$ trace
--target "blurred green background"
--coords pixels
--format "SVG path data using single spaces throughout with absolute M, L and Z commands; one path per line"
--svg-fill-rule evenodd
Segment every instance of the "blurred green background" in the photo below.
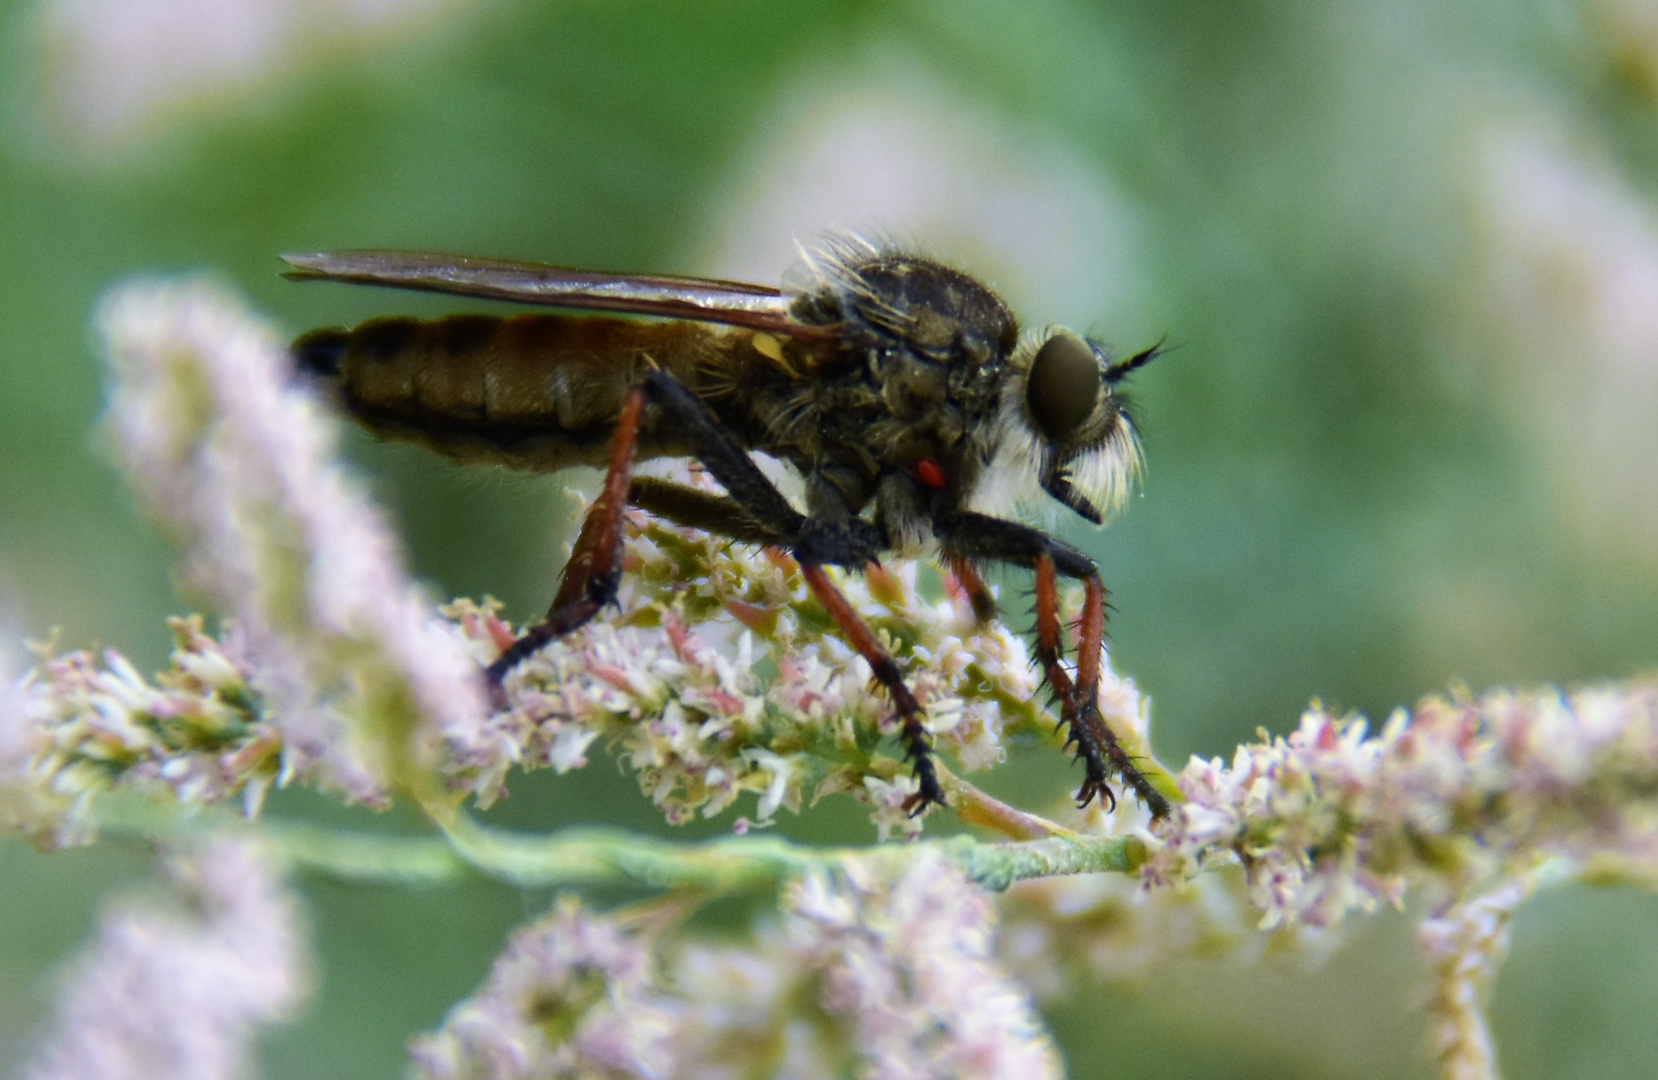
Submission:
M 13 624 L 160 663 L 168 643 L 161 617 L 186 607 L 169 586 L 169 552 L 141 521 L 93 435 L 103 390 L 87 327 L 98 294 L 127 275 L 213 270 L 291 332 L 383 313 L 448 311 L 448 300 L 280 281 L 276 252 L 350 246 L 400 247 L 778 281 L 795 247 L 831 227 L 884 231 L 991 280 L 1031 323 L 1065 322 L 1129 349 L 1167 337 L 1174 351 L 1134 380 L 1150 466 L 1142 495 L 1104 532 L 1063 528 L 1100 559 L 1113 592 L 1113 662 L 1154 696 L 1155 743 L 1164 761 L 1224 753 L 1260 726 L 1285 731 L 1311 696 L 1374 716 L 1459 680 L 1474 688 L 1624 676 L 1653 668 L 1658 616 L 1658 8 L 1645 0 L 1194 3 L 515 0 L 45 0 L 0 5 L 0 585 Z M 1421 968 L 1404 918 L 1367 920 L 1322 968 L 1186 963 L 1145 988 L 1092 991 L 1049 1012 L 1076 1077 L 1423 1076 Z M 548 899 L 487 886 L 411 894 L 306 882 L 320 958 L 320 990 L 307 1016 L 264 1043 L 269 1076 L 394 1076 L 407 1039 L 479 982 L 507 930 Z M 1569 889 L 1525 910 L 1495 996 L 1495 1028 L 1509 1077 L 1649 1075 L 1658 1054 L 1658 900 L 1642 892 Z M 480 475 L 351 434 L 348 450 L 400 522 L 415 569 L 445 595 L 495 593 L 522 619 L 546 604 L 570 512 L 563 479 Z M 15 1061 L 47 1014 L 52 971 L 85 935 L 104 892 L 148 873 L 144 852 L 115 845 L 49 857 L 0 842 L 0 1062 Z M 602 762 L 573 778 L 528 777 L 497 819 L 527 829 L 592 818 L 661 830 L 630 784 Z M 1056 754 L 1014 764 L 998 789 L 1040 804 L 1075 779 Z M 869 840 L 858 813 L 828 806 L 781 828 L 811 840 Z M 293 795 L 277 811 L 328 812 Z

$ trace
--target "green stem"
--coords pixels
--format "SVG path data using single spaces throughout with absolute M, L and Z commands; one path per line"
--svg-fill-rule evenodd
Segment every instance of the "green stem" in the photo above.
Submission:
M 681 844 L 613 830 L 581 829 L 541 836 L 494 831 L 463 817 L 448 827 L 447 834 L 458 856 L 482 873 L 518 884 L 542 886 L 631 882 L 658 888 L 691 888 L 714 892 L 733 892 L 774 885 L 812 870 L 828 870 L 849 862 L 906 863 L 923 849 L 936 849 L 959 864 L 971 880 L 997 891 L 1023 879 L 1093 872 L 1131 872 L 1145 857 L 1144 845 L 1134 837 L 1060 839 L 1053 838 L 1015 843 L 983 843 L 970 837 L 865 848 L 813 848 L 775 837 L 735 837 L 694 844 Z
M 99 814 L 104 829 L 156 841 L 240 830 L 263 843 L 278 862 L 350 881 L 419 886 L 452 882 L 479 874 L 525 888 L 633 883 L 659 889 L 694 889 L 721 894 L 774 886 L 810 871 L 828 871 L 853 862 L 885 864 L 896 871 L 925 849 L 937 850 L 959 864 L 971 880 L 996 891 L 1024 879 L 1083 873 L 1132 871 L 1146 857 L 1143 843 L 1136 837 L 1049 838 L 1016 843 L 986 843 L 967 837 L 865 848 L 815 848 L 770 836 L 748 836 L 685 844 L 608 829 L 572 829 L 545 836 L 493 830 L 459 814 L 442 825 L 444 836 L 412 837 L 344 831 L 271 819 L 252 827 L 226 814 L 167 812 L 151 803 L 141 808 L 128 803 Z

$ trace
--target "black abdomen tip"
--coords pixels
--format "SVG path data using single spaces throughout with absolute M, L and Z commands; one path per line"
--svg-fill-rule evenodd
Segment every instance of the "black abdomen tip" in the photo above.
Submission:
M 292 343 L 291 352 L 296 368 L 310 375 L 321 378 L 337 377 L 348 346 L 348 333 L 338 328 L 314 331 L 303 336 Z

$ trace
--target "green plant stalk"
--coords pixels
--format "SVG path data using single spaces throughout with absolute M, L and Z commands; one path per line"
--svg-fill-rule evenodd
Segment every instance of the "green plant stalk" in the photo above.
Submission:
M 661 889 L 730 893 L 773 887 L 809 872 L 831 872 L 854 863 L 864 866 L 907 863 L 923 848 L 933 848 L 960 865 L 970 880 L 995 891 L 1025 879 L 1085 873 L 1133 871 L 1143 860 L 1147 849 L 1136 836 L 1051 838 L 1011 843 L 990 843 L 967 837 L 860 848 L 816 848 L 771 836 L 732 837 L 695 844 L 683 844 L 611 829 L 572 829 L 544 836 L 491 829 L 462 814 L 440 824 L 443 835 L 414 837 L 341 830 L 267 818 L 255 828 L 226 813 L 170 811 L 148 801 L 108 798 L 100 801 L 99 826 L 110 833 L 157 841 L 181 840 L 236 829 L 257 837 L 273 858 L 289 867 L 354 882 L 426 887 L 484 875 L 522 888 L 634 884 Z

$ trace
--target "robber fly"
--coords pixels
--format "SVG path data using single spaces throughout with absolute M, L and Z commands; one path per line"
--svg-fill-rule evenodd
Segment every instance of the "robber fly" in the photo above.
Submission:
M 1117 384 L 1156 355 L 1156 347 L 1115 361 L 1100 344 L 1059 328 L 1023 335 L 1005 304 L 984 284 L 939 262 L 844 238 L 805 258 L 805 285 L 788 290 L 689 277 L 600 273 L 478 258 L 386 251 L 352 251 L 284 256 L 290 276 L 430 291 L 606 314 L 457 315 L 433 320 L 394 317 L 304 335 L 292 347 L 297 367 L 327 384 L 353 417 L 379 436 L 422 443 L 449 457 L 539 472 L 583 463 L 606 469 L 602 490 L 586 517 L 550 611 L 488 669 L 493 685 L 546 642 L 577 629 L 617 598 L 624 509 L 629 504 L 673 522 L 788 552 L 846 640 L 866 659 L 897 708 L 901 741 L 919 784 L 909 809 L 944 803 L 922 710 L 892 657 L 824 572 L 827 565 L 859 570 L 884 554 L 932 543 L 964 588 L 981 620 L 995 608 L 976 566 L 1001 562 L 1032 570 L 1035 580 L 1036 652 L 1086 774 L 1076 798 L 1116 803 L 1109 781 L 1115 774 L 1159 817 L 1169 808 L 1099 716 L 1095 698 L 1102 659 L 1106 594 L 1093 560 L 1032 527 L 985 512 L 988 498 L 1034 486 L 1094 524 L 1122 501 L 1139 467 L 1138 441 Z M 725 488 L 723 495 L 632 473 L 635 461 L 659 457 L 692 458 Z M 1057 577 L 1085 584 L 1074 677 L 1062 662 Z M 804 480 L 803 510 L 784 497 L 749 456 L 757 450 L 793 465 Z

